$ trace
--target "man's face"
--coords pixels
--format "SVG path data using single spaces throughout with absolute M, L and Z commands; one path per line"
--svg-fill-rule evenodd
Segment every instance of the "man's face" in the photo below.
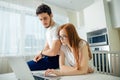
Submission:
M 45 28 L 48 28 L 50 26 L 51 22 L 51 17 L 52 19 L 51 15 L 49 15 L 46 13 L 40 13 L 42 14 L 38 14 L 38 16 L 41 22 Z

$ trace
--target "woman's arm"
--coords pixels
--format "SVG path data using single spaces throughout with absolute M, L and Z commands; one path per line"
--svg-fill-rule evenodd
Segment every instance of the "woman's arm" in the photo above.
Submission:
M 65 66 L 65 65 L 62 65 L 62 63 L 61 63 L 61 69 L 60 70 L 61 75 L 80 75 L 80 74 L 86 74 L 88 72 L 88 62 L 89 62 L 89 56 L 88 56 L 88 46 L 87 45 L 84 45 L 84 47 L 79 52 L 81 52 L 79 54 L 82 54 L 80 56 L 81 58 L 79 62 L 80 62 L 80 69 L 79 70 L 77 70 L 77 67 L 70 67 L 70 66 Z M 59 60 L 62 61 L 62 60 Z M 62 59 L 62 58 L 61 59 Z
M 61 51 L 60 50 L 59 62 L 60 70 L 49 69 L 45 71 L 45 74 L 46 76 L 50 74 L 54 74 L 58 76 L 60 76 L 64 74 L 62 73 L 68 74 L 69 72 L 74 70 L 76 68 L 69 66 L 65 65 L 65 56 L 63 52 Z
M 69 66 L 65 65 L 65 57 L 63 52 L 61 50 L 60 55 L 60 59 L 59 57 L 60 61 L 59 59 L 60 63 L 59 61 L 60 65 L 60 70 L 49 69 L 48 72 L 47 70 L 45 74 L 49 74 L 50 73 L 58 75 L 56 76 L 60 76 L 65 75 L 63 76 L 77 75 L 86 74 L 88 71 L 88 63 L 89 59 L 88 52 L 88 47 L 86 45 L 81 49 L 79 54 L 83 54 L 81 55 L 80 64 L 80 68 L 81 69 L 77 70 L 77 67 L 74 66 L 74 67 Z
M 62 71 L 66 72 L 70 71 L 74 69 L 74 67 L 68 66 L 65 64 L 65 56 L 63 51 L 60 51 L 59 61 L 60 71 Z

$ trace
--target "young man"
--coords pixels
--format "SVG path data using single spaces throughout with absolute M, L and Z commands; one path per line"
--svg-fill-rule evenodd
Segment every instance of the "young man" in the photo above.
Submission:
M 39 6 L 38 7 L 36 11 L 36 14 L 45 28 L 47 29 L 46 34 L 46 40 L 47 40 L 44 48 L 39 54 L 34 57 L 34 59 L 28 62 L 27 61 L 29 68 L 32 70 L 30 71 L 41 70 L 45 70 L 49 68 L 50 70 L 51 68 L 54 69 L 59 68 L 59 58 L 58 60 L 59 56 L 58 54 L 60 49 L 61 44 L 58 36 L 58 27 L 59 25 L 55 22 L 54 21 L 52 18 L 53 16 L 52 12 L 49 6 L 45 4 L 43 4 Z

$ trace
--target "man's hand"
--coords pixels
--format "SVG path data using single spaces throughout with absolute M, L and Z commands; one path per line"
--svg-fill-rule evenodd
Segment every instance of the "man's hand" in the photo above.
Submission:
M 42 57 L 42 55 L 40 53 L 34 57 L 33 61 L 38 62 Z

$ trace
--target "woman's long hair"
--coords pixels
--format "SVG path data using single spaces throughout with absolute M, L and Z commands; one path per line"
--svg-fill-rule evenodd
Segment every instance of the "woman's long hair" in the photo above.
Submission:
M 73 48 L 73 51 L 76 63 L 76 65 L 78 70 L 80 65 L 79 58 L 79 44 L 82 39 L 80 38 L 73 24 L 69 23 L 65 24 L 61 26 L 60 27 L 58 31 L 58 36 L 60 31 L 60 30 L 65 29 L 68 35 L 68 38 L 70 46 Z M 91 60 L 92 56 L 89 48 L 89 44 L 87 44 L 88 46 L 89 56 Z

